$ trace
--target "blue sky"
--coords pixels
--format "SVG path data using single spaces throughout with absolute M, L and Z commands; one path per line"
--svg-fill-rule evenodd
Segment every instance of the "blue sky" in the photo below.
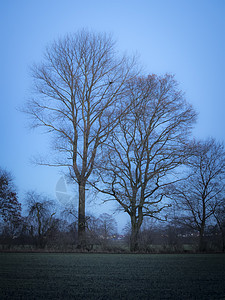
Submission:
M 47 137 L 39 132 L 29 130 L 25 116 L 16 109 L 31 95 L 29 91 L 32 83 L 29 73 L 29 67 L 32 63 L 41 61 L 45 47 L 55 39 L 68 33 L 72 33 L 82 28 L 86 28 L 95 31 L 103 31 L 112 33 L 117 42 L 117 47 L 121 52 L 138 53 L 147 73 L 163 74 L 167 72 L 175 74 L 176 78 L 185 94 L 188 101 L 192 104 L 199 114 L 198 121 L 194 131 L 194 137 L 201 138 L 213 137 L 225 143 L 225 0 L 219 0 L 110 0 L 81 0 L 40 0 L 36 1 L 24 0 L 1 0 L 0 5 L 0 26 L 1 30 L 0 69 L 1 94 L 0 105 L 0 166 L 12 172 L 21 198 L 25 190 L 34 189 L 55 196 L 55 186 L 61 175 L 58 169 L 54 169 L 32 165 L 30 161 L 33 156 L 39 153 L 48 153 L 49 146 Z

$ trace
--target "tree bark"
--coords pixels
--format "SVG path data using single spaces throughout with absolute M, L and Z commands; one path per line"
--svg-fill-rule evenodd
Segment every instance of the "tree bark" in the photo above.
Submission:
M 138 242 L 138 236 L 140 227 L 138 223 L 135 215 L 133 216 L 131 216 L 131 229 L 130 246 L 130 250 L 131 252 L 135 252 L 138 251 L 139 247 Z
M 79 183 L 79 202 L 78 221 L 78 247 L 83 249 L 86 245 L 86 240 L 85 229 L 86 225 L 85 210 L 85 183 L 81 182 L 83 183 Z
M 206 250 L 206 246 L 204 236 L 204 231 L 205 227 L 204 229 L 204 224 L 203 224 L 200 229 L 199 234 L 200 234 L 199 239 L 199 252 L 205 252 Z
M 132 225 L 132 229 L 130 241 L 130 251 L 133 252 L 138 251 L 138 231 L 137 227 L 133 226 Z

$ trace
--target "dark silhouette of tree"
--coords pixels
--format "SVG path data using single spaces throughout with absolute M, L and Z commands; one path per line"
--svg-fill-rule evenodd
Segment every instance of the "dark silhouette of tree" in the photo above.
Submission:
M 29 102 L 24 110 L 31 116 L 34 127 L 44 127 L 48 133 L 53 134 L 54 147 L 58 154 L 54 161 L 39 161 L 39 163 L 52 166 L 68 166 L 71 178 L 78 184 L 79 192 L 78 227 L 79 246 L 85 245 L 85 229 L 86 225 L 85 210 L 85 195 L 86 185 L 94 169 L 96 157 L 100 147 L 116 124 L 120 114 L 122 97 L 124 90 L 124 83 L 133 76 L 134 60 L 130 60 L 125 57 L 119 57 L 115 50 L 115 44 L 111 37 L 105 34 L 96 34 L 85 31 L 81 31 L 73 35 L 69 35 L 55 42 L 46 50 L 43 63 L 33 68 L 33 75 L 36 92 L 35 98 Z
M 214 216 L 216 220 L 217 225 L 221 234 L 222 246 L 222 251 L 225 252 L 225 198 L 221 198 L 215 210 L 214 211 Z
M 117 225 L 116 220 L 112 217 L 114 216 L 107 214 L 109 213 L 102 213 L 98 218 L 98 234 L 101 235 L 102 238 L 106 240 L 107 239 L 111 237 L 117 233 Z
M 199 232 L 199 251 L 206 251 L 206 245 L 204 239 L 205 230 L 207 222 L 211 219 L 217 208 L 224 194 L 225 188 L 225 153 L 223 144 L 217 142 L 213 139 L 209 139 L 205 141 L 195 142 L 190 146 L 192 153 L 192 155 L 189 160 L 189 175 L 187 179 L 173 187 L 173 191 L 171 195 L 175 200 L 181 213 L 179 215 L 179 221 Z
M 47 237 L 51 230 L 53 229 L 57 222 L 54 217 L 56 213 L 55 208 L 54 202 L 47 197 L 43 195 L 37 193 L 33 191 L 29 191 L 31 192 L 27 192 L 25 199 L 28 215 L 27 219 L 28 225 L 30 229 L 30 233 L 32 236 L 37 238 L 37 246 L 41 248 L 45 246 Z
M 19 203 L 15 187 L 13 181 L 12 175 L 8 172 L 2 169 L 0 169 L 0 215 L 4 222 L 12 224 L 14 226 L 18 226 L 21 220 L 21 204 Z
M 129 106 L 130 110 L 120 118 L 119 124 L 110 134 L 110 138 L 105 146 L 107 150 L 103 151 L 104 155 L 99 164 L 99 182 L 94 183 L 95 188 L 110 196 L 109 199 L 113 199 L 117 201 L 125 212 L 129 214 L 131 222 L 131 230 L 130 248 L 132 252 L 138 250 L 138 236 L 144 217 L 150 217 L 162 219 L 160 212 L 169 205 L 164 201 L 165 195 L 165 188 L 172 182 L 178 180 L 174 176 L 175 170 L 185 161 L 186 157 L 185 145 L 194 121 L 196 117 L 195 113 L 190 105 L 186 103 L 182 93 L 178 90 L 176 81 L 173 76 L 169 75 L 162 76 L 150 75 L 150 76 L 137 78 L 128 82 L 127 86 L 127 95 L 124 106 Z

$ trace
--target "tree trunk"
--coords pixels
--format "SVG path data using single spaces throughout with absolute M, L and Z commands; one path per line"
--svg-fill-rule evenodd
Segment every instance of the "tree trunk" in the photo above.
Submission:
M 199 237 L 199 252 L 205 252 L 206 250 L 206 246 L 204 236 L 204 225 L 202 225 L 199 232 L 200 236 Z
M 138 251 L 139 247 L 138 242 L 138 236 L 140 227 L 139 227 L 135 216 L 132 216 L 131 219 L 131 229 L 130 246 L 130 251 L 133 252 Z
M 130 251 L 133 252 L 138 251 L 139 247 L 138 246 L 138 232 L 137 228 L 133 228 L 132 226 L 132 229 L 130 241 Z
M 79 203 L 78 222 L 78 247 L 83 249 L 86 245 L 85 226 L 86 228 L 85 207 L 85 183 L 80 183 L 79 186 Z

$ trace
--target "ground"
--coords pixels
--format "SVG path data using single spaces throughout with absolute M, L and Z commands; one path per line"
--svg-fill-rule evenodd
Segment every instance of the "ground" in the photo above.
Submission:
M 188 254 L 184 255 L 146 254 L 64 254 L 36 253 L 0 253 L 0 299 L 155 299 L 225 299 L 225 287 L 224 283 L 225 273 L 225 255 L 221 254 Z

